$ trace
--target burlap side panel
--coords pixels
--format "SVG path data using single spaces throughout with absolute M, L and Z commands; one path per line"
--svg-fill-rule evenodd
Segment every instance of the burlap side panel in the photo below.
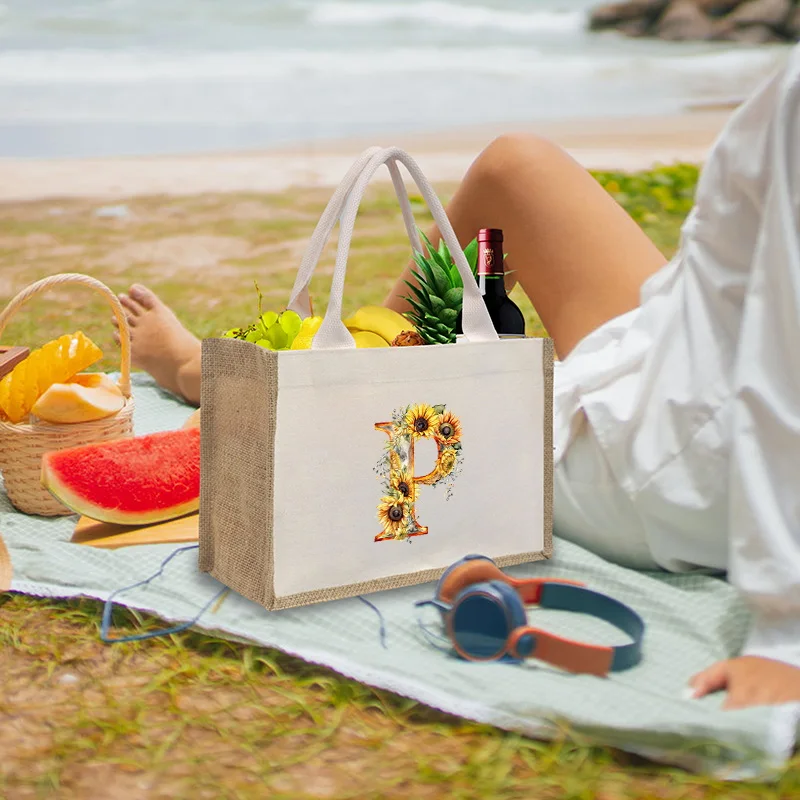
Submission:
M 554 380 L 554 348 L 552 339 L 547 338 L 543 340 L 544 401 L 543 438 L 543 505 L 544 517 L 543 522 L 544 546 L 542 554 L 545 559 L 553 556 L 553 473 L 554 465 L 553 442 L 553 402 Z
M 199 538 L 199 567 L 250 600 L 270 608 L 273 598 L 271 576 L 271 540 L 273 524 L 273 475 L 278 385 L 278 357 L 276 353 L 233 339 L 206 339 L 202 344 L 201 420 L 201 476 Z

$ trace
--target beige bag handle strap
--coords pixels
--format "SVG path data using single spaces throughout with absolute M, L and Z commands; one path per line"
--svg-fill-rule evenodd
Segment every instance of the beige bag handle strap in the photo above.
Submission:
M 308 288 L 318 262 L 336 224 L 339 220 L 346 202 L 356 182 L 376 154 L 385 152 L 387 148 L 373 146 L 364 151 L 352 165 L 332 195 L 311 237 L 299 269 L 287 308 L 294 311 L 304 318 L 311 315 L 311 308 Z M 396 162 L 391 158 L 387 163 L 394 188 L 400 202 L 402 215 L 411 246 L 417 252 L 423 253 L 422 245 L 416 226 L 406 188 Z
M 120 360 L 120 379 L 118 385 L 124 397 L 129 398 L 131 393 L 130 372 L 131 365 L 130 344 L 130 331 L 126 315 L 117 296 L 104 284 L 96 279 L 86 275 L 75 273 L 61 273 L 39 280 L 17 294 L 0 314 L 0 335 L 19 308 L 36 295 L 54 287 L 67 284 L 74 284 L 88 287 L 101 294 L 110 306 L 114 314 L 119 329 L 121 349 Z
M 3 539 L 2 534 L 0 534 L 0 591 L 6 591 L 10 590 L 13 576 L 13 570 L 10 556 Z
M 355 182 L 342 213 L 336 262 L 327 310 L 323 321 L 312 343 L 312 349 L 352 349 L 356 347 L 354 339 L 342 321 L 341 314 L 348 255 L 358 209 L 369 182 L 376 171 L 384 164 L 397 168 L 397 161 L 405 166 L 429 208 L 440 233 L 450 251 L 464 285 L 462 323 L 465 340 L 469 342 L 487 342 L 499 339 L 477 283 L 441 202 L 417 163 L 408 153 L 398 147 L 389 147 L 373 155 Z M 399 198 L 402 207 L 410 204 L 404 189 Z

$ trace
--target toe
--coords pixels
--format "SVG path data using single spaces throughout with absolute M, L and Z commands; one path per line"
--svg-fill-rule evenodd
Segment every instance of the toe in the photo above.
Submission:
M 121 345 L 121 335 L 118 329 L 115 328 L 112 334 L 115 342 L 117 345 Z M 130 337 L 131 343 L 133 340 L 133 335 L 132 328 L 130 328 Z
M 123 293 L 119 295 L 120 302 L 127 313 L 129 319 L 132 317 L 139 316 L 145 312 L 145 309 L 135 300 L 126 294 Z
M 157 299 L 156 295 L 146 287 L 140 284 L 133 284 L 130 289 L 130 296 L 145 309 L 151 309 L 156 305 Z

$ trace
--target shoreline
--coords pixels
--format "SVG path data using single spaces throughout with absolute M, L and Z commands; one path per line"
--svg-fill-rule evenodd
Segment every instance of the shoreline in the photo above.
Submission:
M 26 159 L 0 158 L 0 203 L 73 198 L 108 200 L 147 195 L 185 196 L 194 194 L 244 192 L 275 193 L 294 187 L 335 187 L 362 149 L 375 144 L 390 144 L 386 135 L 302 143 L 268 150 L 167 155 L 73 159 Z M 722 107 L 700 108 L 670 115 L 589 119 L 579 118 L 523 124 L 474 126 L 455 130 L 395 136 L 390 142 L 410 152 L 431 182 L 458 182 L 479 152 L 496 136 L 512 132 L 532 133 L 556 141 L 587 169 L 630 171 L 646 169 L 657 163 L 702 162 L 737 103 L 731 103 Z M 381 170 L 374 180 L 389 180 L 388 172 Z

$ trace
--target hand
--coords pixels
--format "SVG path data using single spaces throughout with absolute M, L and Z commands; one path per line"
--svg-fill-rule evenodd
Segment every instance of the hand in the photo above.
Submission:
M 693 697 L 698 698 L 727 688 L 728 695 L 722 707 L 726 710 L 739 709 L 760 705 L 774 705 L 792 702 L 800 702 L 800 668 L 776 660 L 753 656 L 745 656 L 719 662 L 695 676 L 688 682 L 694 691 Z

